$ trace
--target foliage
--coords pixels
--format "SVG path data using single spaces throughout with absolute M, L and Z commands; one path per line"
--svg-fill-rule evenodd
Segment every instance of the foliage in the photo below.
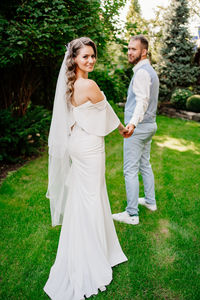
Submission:
M 166 8 L 158 5 L 155 11 L 155 17 L 151 19 L 147 20 L 143 17 L 142 18 L 140 5 L 138 0 L 131 0 L 130 6 L 129 9 L 127 16 L 126 29 L 126 38 L 130 39 L 129 38 L 134 35 L 141 34 L 145 35 L 149 42 L 149 58 L 152 64 L 155 64 L 158 60 L 158 54 L 160 50 L 162 43 L 161 38 L 162 40 L 163 32 L 163 24 L 165 21 L 164 14 L 166 10 Z
M 112 101 L 109 101 L 110 104 L 115 112 L 115 113 L 119 114 L 123 112 L 123 107 L 118 106 L 115 102 L 111 100 Z
M 24 56 L 29 58 L 37 63 L 46 61 L 47 57 L 49 59 L 57 58 L 63 54 L 64 44 L 78 36 L 87 35 L 92 37 L 97 42 L 105 46 L 105 42 L 103 36 L 104 29 L 102 24 L 100 21 L 98 11 L 100 7 L 100 4 L 98 0 L 92 1 L 86 0 L 80 1 L 78 7 L 74 0 L 67 1 L 61 0 L 55 0 L 51 1 L 47 0 L 41 0 L 35 1 L 31 0 L 29 1 L 22 1 L 22 4 L 18 6 L 14 18 L 8 22 L 4 19 L 5 24 L 2 25 L 1 31 L 3 43 L 1 46 L 2 53 L 1 60 L 1 67 L 8 64 L 16 64 L 16 62 L 21 62 Z M 84 22 L 86 18 L 88 22 Z
M 166 8 L 162 6 L 157 6 L 156 10 L 155 11 L 155 17 L 149 20 L 148 23 L 148 30 L 147 37 L 149 41 L 149 51 L 150 57 L 152 64 L 156 64 L 159 60 L 159 54 L 163 44 L 162 42 L 163 36 L 163 25 L 165 22 L 164 13 L 165 15 L 166 9 Z
M 1 88 L 3 97 L 7 108 L 12 104 L 12 108 L 18 111 L 18 115 L 23 115 L 26 111 L 29 102 L 34 91 L 38 86 L 42 76 L 42 69 L 49 65 L 55 71 L 58 59 L 64 52 L 64 44 L 79 35 L 88 35 L 98 42 L 105 46 L 103 35 L 104 30 L 99 18 L 98 10 L 100 5 L 98 0 L 94 1 L 84 0 L 86 1 L 80 1 L 78 7 L 74 1 L 54 0 L 42 0 L 32 1 L 22 1 L 16 10 L 14 17 L 9 21 L 4 17 L 1 25 L 0 32 L 2 40 L 1 47 L 1 61 L 0 66 L 3 71 L 3 83 Z M 9 73 L 7 67 L 7 66 L 9 66 Z M 87 18 L 87 24 L 85 21 Z
M 122 69 L 116 69 L 112 71 L 107 67 L 108 68 L 101 69 L 97 69 L 91 74 L 91 78 L 95 80 L 99 86 L 102 91 L 104 91 L 104 92 L 106 96 L 109 101 L 113 101 L 114 103 L 123 102 L 125 99 L 127 92 L 127 86 L 130 79 L 126 76 L 126 72 Z
M 128 39 L 132 36 L 139 34 L 147 34 L 148 32 L 148 22 L 144 19 L 141 16 L 141 10 L 140 5 L 138 0 L 131 0 L 130 7 L 129 5 L 129 10 L 127 16 L 127 21 L 125 26 L 127 33 L 126 31 L 126 36 Z
M 188 98 L 188 97 L 192 96 L 193 93 L 190 90 L 181 88 L 177 88 L 177 90 L 176 88 L 172 94 L 171 98 L 171 102 L 176 108 L 181 109 L 185 109 L 186 107 L 186 102 Z
M 188 0 L 189 10 L 190 8 L 190 13 L 193 18 L 195 17 L 199 18 L 200 4 L 200 0 L 190 0 L 189 2 Z
M 115 103 L 126 101 L 127 92 L 128 86 L 130 82 L 131 77 L 133 76 L 132 65 L 128 63 L 127 56 L 127 42 L 123 39 L 116 41 L 111 42 L 113 43 L 108 43 L 106 56 L 98 60 L 98 63 L 94 72 L 90 73 L 89 76 L 95 80 L 100 87 L 104 92 L 109 102 L 112 101 Z
M 200 44 L 196 51 L 194 59 L 194 61 L 199 67 L 200 69 Z M 194 85 L 194 93 L 196 94 L 200 94 L 200 71 L 199 74 L 197 78 L 197 83 L 195 87 Z M 200 6 L 200 1 L 199 4 Z
M 24 157 L 29 156 L 38 152 L 47 139 L 47 134 L 51 118 L 51 115 L 49 111 L 39 106 L 30 106 L 27 111 L 26 115 L 20 118 L 13 118 L 11 111 L 7 110 L 0 110 L 0 147 L 1 151 L 0 156 L 0 160 L 4 160 L 6 162 L 16 162 L 20 160 Z
M 186 121 L 159 116 L 157 120 L 158 130 L 152 141 L 151 162 L 155 177 L 156 194 L 158 210 L 154 213 L 149 212 L 145 207 L 140 207 L 140 223 L 137 227 L 115 222 L 116 231 L 123 250 L 128 257 L 128 261 L 113 268 L 114 279 L 105 292 L 101 293 L 91 299 L 108 300 L 171 299 L 200 300 L 199 281 L 199 221 L 200 217 L 199 204 L 200 158 L 199 152 L 200 146 L 200 124 L 196 122 Z M 60 233 L 60 227 L 51 228 L 49 202 L 45 197 L 47 186 L 47 156 L 45 152 L 41 157 L 27 164 L 15 172 L 10 172 L 6 180 L 2 183 L 0 204 L 1 214 L 0 224 L 1 230 L 1 271 L 3 275 L 0 284 L 0 298 L 4 300 L 47 300 L 43 287 L 48 277 L 50 268 L 54 262 Z M 112 213 L 123 211 L 126 206 L 125 184 L 123 178 L 123 140 L 117 130 L 106 137 L 106 181 Z M 140 176 L 140 196 L 143 197 L 142 181 Z
M 195 112 L 200 113 L 200 95 L 192 95 L 192 96 L 188 98 L 186 104 L 186 108 L 190 111 L 191 111 Z
M 163 26 L 166 22 L 166 10 L 167 8 L 161 5 L 158 5 L 155 10 L 154 13 L 155 13 L 155 17 L 149 20 L 148 23 L 148 34 L 150 45 L 150 49 L 152 56 L 152 60 L 156 62 L 158 62 L 160 53 L 163 46 L 163 37 L 165 33 L 166 28 Z M 200 0 L 190 0 L 189 2 L 188 0 L 189 15 L 189 19 L 188 24 L 198 23 L 199 18 L 200 4 Z M 168 5 L 170 5 L 170 1 L 169 0 Z M 162 61 L 162 58 L 159 60 Z
M 2 82 L 0 92 L 0 96 L 2 100 L 1 108 L 7 108 L 11 106 L 20 115 L 24 115 L 34 92 L 40 88 L 44 93 L 39 94 L 52 102 L 55 83 L 55 77 L 65 50 L 64 45 L 74 38 L 82 36 L 89 36 L 97 43 L 99 56 L 105 55 L 107 41 L 115 39 L 116 35 L 116 30 L 113 23 L 116 15 L 119 14 L 119 8 L 124 5 L 125 0 L 111 0 L 103 1 L 103 6 L 100 0 L 80 0 L 77 6 L 77 1 L 73 0 L 20 0 L 9 1 L 9 9 L 12 8 L 12 14 L 9 14 L 8 9 L 2 4 L 3 7 L 1 15 L 0 30 L 1 43 L 0 50 L 1 55 L 0 62 L 0 66 L 2 73 Z
M 165 16 L 165 20 L 166 26 L 163 41 L 163 47 L 161 51 L 162 56 L 161 60 L 158 64 L 159 75 L 160 79 L 160 100 L 166 100 L 170 99 L 171 93 L 174 88 L 179 87 L 185 87 L 194 85 L 196 83 L 198 75 L 200 72 L 200 68 L 194 65 L 192 61 L 194 54 L 194 46 L 191 41 L 191 37 L 188 31 L 188 23 L 189 13 L 188 4 L 187 0 L 172 0 L 170 4 L 169 8 Z
M 107 40 L 112 41 L 113 41 L 117 40 L 117 36 L 122 33 L 123 29 L 123 28 L 120 27 L 120 9 L 125 5 L 126 1 L 127 0 L 101 0 L 101 11 L 99 11 L 100 16 L 100 20 L 102 21 L 104 29 L 107 35 Z

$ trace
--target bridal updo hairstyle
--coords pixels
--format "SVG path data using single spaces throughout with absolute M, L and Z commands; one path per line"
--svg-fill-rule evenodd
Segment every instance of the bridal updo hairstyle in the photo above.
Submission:
M 75 74 L 76 68 L 76 64 L 74 60 L 74 59 L 79 53 L 81 48 L 82 48 L 85 46 L 90 46 L 93 48 L 94 52 L 95 58 L 97 57 L 97 51 L 95 43 L 89 38 L 87 37 L 83 37 L 72 40 L 68 45 L 68 53 L 69 51 L 66 61 L 66 65 L 67 69 L 66 73 L 67 79 L 67 99 L 70 100 L 73 95 L 74 89 L 74 83 L 76 79 L 76 72 Z

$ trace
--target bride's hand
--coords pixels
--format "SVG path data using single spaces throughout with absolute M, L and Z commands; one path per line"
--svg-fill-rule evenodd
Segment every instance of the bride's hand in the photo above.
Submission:
M 120 125 L 119 124 L 118 128 L 120 135 L 121 135 L 125 138 L 130 136 L 127 136 L 128 130 L 128 129 L 125 128 L 121 122 Z

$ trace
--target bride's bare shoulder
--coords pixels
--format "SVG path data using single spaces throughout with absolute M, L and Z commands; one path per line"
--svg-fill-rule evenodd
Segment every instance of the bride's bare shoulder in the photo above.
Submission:
M 90 79 L 89 79 L 80 78 L 76 80 L 74 85 L 75 87 L 85 89 L 90 88 L 95 89 L 99 89 L 99 88 L 95 81 Z
M 94 103 L 101 101 L 104 98 L 101 91 L 99 87 L 94 80 L 88 79 L 81 78 L 77 79 L 74 85 L 76 91 L 83 95 L 84 95 L 84 99 L 90 100 L 93 104 Z

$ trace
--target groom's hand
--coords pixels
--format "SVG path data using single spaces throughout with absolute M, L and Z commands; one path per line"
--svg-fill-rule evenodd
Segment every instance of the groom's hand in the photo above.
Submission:
M 128 132 L 128 130 L 124 127 L 119 129 L 119 133 L 124 137 L 126 137 L 126 135 Z
M 133 133 L 135 129 L 135 126 L 132 124 L 128 124 L 126 127 L 126 128 L 128 131 L 126 134 L 127 137 L 130 137 Z

